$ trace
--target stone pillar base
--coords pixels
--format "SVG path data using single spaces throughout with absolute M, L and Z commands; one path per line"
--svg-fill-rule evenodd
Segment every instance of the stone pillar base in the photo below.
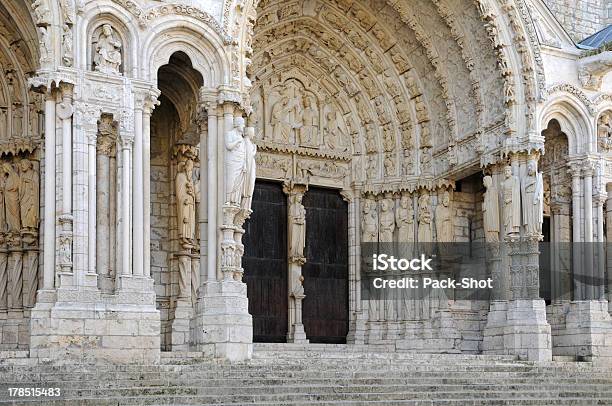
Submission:
M 132 363 L 151 364 L 158 363 L 160 359 L 160 315 L 155 306 L 155 292 L 121 292 L 116 295 L 103 295 L 96 289 L 60 289 L 56 291 L 57 299 L 53 304 L 45 300 L 47 295 L 39 295 L 39 300 L 31 313 L 30 357 L 50 360 L 63 363 Z
M 232 361 L 242 361 L 252 358 L 253 339 L 252 317 L 248 312 L 248 304 L 246 284 L 239 281 L 227 280 L 216 282 L 208 282 L 203 285 L 198 300 L 196 315 L 196 350 L 205 352 L 216 358 L 220 358 Z
M 483 349 L 484 354 L 498 354 L 517 355 L 521 360 L 538 361 L 552 361 L 551 329 L 546 320 L 546 306 L 543 300 L 518 299 L 506 302 L 496 301 L 491 303 L 491 308 L 484 334 Z
M 176 304 L 174 315 L 174 319 L 172 323 L 172 340 L 171 347 L 172 351 L 189 351 L 190 345 L 190 323 L 193 316 L 193 309 L 191 303 L 191 298 L 179 299 Z
M 287 343 L 296 343 L 305 344 L 310 343 L 306 336 L 303 324 L 294 324 L 291 328 L 291 332 L 287 336 Z
M 554 351 L 555 355 L 576 357 L 576 359 L 588 361 L 601 361 L 607 363 L 612 362 L 612 319 L 608 311 L 608 303 L 605 299 L 598 301 L 578 301 L 570 302 L 568 311 L 565 317 L 565 325 L 553 334 Z
M 482 354 L 504 354 L 504 327 L 507 322 L 507 301 L 491 301 L 489 312 L 487 316 L 487 323 L 483 333 Z
M 352 344 L 365 344 L 366 338 L 366 331 L 367 329 L 366 324 L 368 320 L 367 312 L 362 311 L 354 312 L 353 319 L 351 322 L 349 327 L 349 331 L 347 337 L 347 343 Z

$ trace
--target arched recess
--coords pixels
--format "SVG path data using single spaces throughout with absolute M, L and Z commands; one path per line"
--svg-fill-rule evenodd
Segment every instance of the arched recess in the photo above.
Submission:
M 138 35 L 139 30 L 125 9 L 116 5 L 108 4 L 99 5 L 92 3 L 88 3 L 82 12 L 83 23 L 78 25 L 79 31 L 75 38 L 85 38 L 85 41 L 76 41 L 75 46 L 77 59 L 75 64 L 85 70 L 93 70 L 93 62 L 95 51 L 94 46 L 94 42 L 102 26 L 108 23 L 112 28 L 112 34 L 121 44 L 121 52 L 122 62 L 120 70 L 123 74 L 129 77 L 136 77 L 137 74 L 136 67 L 141 65 L 138 59 L 138 51 L 141 45 Z
M 161 313 L 162 333 L 161 342 L 162 350 L 186 350 L 189 342 L 189 321 L 193 316 L 193 308 L 199 285 L 199 230 L 196 226 L 200 199 L 200 170 L 199 153 L 201 126 L 198 115 L 198 102 L 199 92 L 204 82 L 202 75 L 193 67 L 192 62 L 186 53 L 178 51 L 173 53 L 166 64 L 161 66 L 156 74 L 158 88 L 161 92 L 159 99 L 160 104 L 154 111 L 151 118 L 151 250 L 150 256 L 151 270 L 155 283 L 157 303 Z
M 542 110 L 540 121 L 542 130 L 544 130 L 551 120 L 556 120 L 563 130 L 567 137 L 569 146 L 569 156 L 575 156 L 581 153 L 586 153 L 595 151 L 595 129 L 591 119 L 589 110 L 578 100 L 574 96 L 566 94 L 561 94 L 550 98 Z
M 191 61 L 193 68 L 199 72 L 203 79 L 203 86 L 210 89 L 216 89 L 221 85 L 227 84 L 231 72 L 229 59 L 224 51 L 225 47 L 222 39 L 212 28 L 198 21 L 193 21 L 189 18 L 181 19 L 178 25 L 176 18 L 167 17 L 159 20 L 154 29 L 150 30 L 149 35 L 144 39 L 140 53 L 143 70 L 140 74 L 146 80 L 156 80 L 158 71 L 161 66 L 168 63 L 168 57 L 178 51 L 185 53 Z
M 254 113 L 250 121 L 257 127 L 258 177 L 267 180 L 308 183 L 311 188 L 322 186 L 342 191 L 348 203 L 349 244 L 354 253 L 359 249 L 364 202 L 372 203 L 378 213 L 383 197 L 392 214 L 408 216 L 412 212 L 399 206 L 402 196 L 416 208 L 420 193 L 428 196 L 421 200 L 433 208 L 452 182 L 444 178 L 454 171 L 479 171 L 480 158 L 476 152 L 480 134 L 490 133 L 498 144 L 499 129 L 505 126 L 504 80 L 488 30 L 488 22 L 483 21 L 478 6 L 449 0 L 402 2 L 359 0 L 284 1 L 265 0 L 259 2 L 252 46 L 254 59 L 247 72 L 253 84 L 251 95 Z M 357 259 L 353 256 L 349 270 L 352 279 L 357 280 Z M 389 322 L 404 318 L 398 313 L 389 314 Z M 358 306 L 355 294 L 350 302 L 352 312 Z M 295 283 L 289 282 L 289 290 L 300 289 Z M 357 292 L 360 287 L 352 285 L 350 292 Z
M 572 266 L 570 244 L 572 240 L 572 220 L 573 216 L 572 203 L 572 174 L 570 166 L 570 137 L 560 122 L 567 124 L 567 121 L 553 118 L 547 122 L 546 128 L 541 132 L 544 139 L 545 152 L 540 161 L 540 167 L 542 171 L 544 183 L 544 222 L 543 226 L 544 244 L 540 257 L 540 291 L 541 297 L 545 298 L 548 304 L 562 300 L 571 292 L 570 276 Z M 574 127 L 567 131 L 575 131 Z
M 41 219 L 40 202 L 41 159 L 45 156 L 42 150 L 43 98 L 30 90 L 27 81 L 40 66 L 40 60 L 52 58 L 47 28 L 53 19 L 53 9 L 45 3 L 38 19 L 31 7 L 31 2 L 21 0 L 0 3 L 0 175 L 2 182 L 0 229 L 0 301 L 0 347 L 4 349 L 26 349 L 29 345 L 30 310 L 35 306 L 37 288 L 41 285 L 42 273 L 39 268 L 39 226 Z M 12 252 L 10 262 L 8 255 L 9 246 Z

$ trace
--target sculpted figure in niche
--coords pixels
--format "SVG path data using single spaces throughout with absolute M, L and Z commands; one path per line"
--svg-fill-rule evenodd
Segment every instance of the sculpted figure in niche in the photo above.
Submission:
M 2 164 L 2 174 L 4 178 L 4 191 L 5 201 L 6 219 L 8 227 L 8 231 L 11 232 L 17 233 L 21 230 L 20 214 L 19 195 L 20 179 L 18 174 L 10 163 L 6 162 Z
M 505 232 L 506 235 L 518 235 L 520 228 L 520 206 L 520 183 L 519 178 L 513 175 L 511 166 L 506 166 L 504 171 L 505 179 L 502 186 L 503 202 L 503 213 Z
M 241 117 L 234 118 L 234 129 L 227 131 L 225 137 L 226 157 L 225 168 L 226 190 L 225 203 L 231 205 L 240 206 L 243 193 L 246 171 L 246 145 L 243 136 L 245 125 L 245 120 Z
M 50 12 L 49 8 L 46 4 L 45 0 L 34 0 L 31 7 L 32 7 L 36 20 L 36 24 L 45 24 L 49 22 Z
M 37 230 L 39 223 L 39 176 L 33 165 L 33 161 L 26 159 L 22 159 L 19 164 L 20 173 L 19 196 L 21 221 L 23 228 L 31 230 Z
M 7 136 L 7 128 L 8 124 L 7 119 L 7 109 L 4 107 L 0 107 L 0 139 L 6 138 Z
M 346 136 L 343 132 L 340 127 L 340 123 L 337 111 L 327 112 L 326 118 L 325 139 L 326 146 L 331 149 L 339 149 L 343 151 L 347 151 L 346 140 Z
M 381 203 L 380 221 L 379 242 L 393 242 L 393 233 L 395 229 L 395 217 L 393 209 L 393 200 L 385 198 Z
M 13 105 L 13 136 L 19 138 L 23 137 L 23 107 L 20 105 Z
M 102 31 L 96 43 L 94 43 L 94 48 L 95 52 L 94 61 L 95 70 L 104 73 L 119 73 L 121 62 L 121 49 L 122 45 L 120 41 L 115 38 L 112 27 L 108 24 L 104 24 L 102 27 Z
M 484 194 L 484 200 L 482 205 L 485 237 L 485 241 L 495 243 L 499 242 L 500 225 L 499 210 L 499 204 L 498 189 L 493 184 L 493 180 L 491 176 L 485 176 L 483 181 L 486 191 Z
M 193 162 L 190 158 L 178 164 L 178 170 L 175 181 L 176 187 L 177 217 L 179 237 L 184 248 L 191 248 L 194 242 L 195 234 L 195 224 L 196 222 L 195 215 L 196 193 L 192 178 L 193 170 Z
M 68 24 L 64 24 L 63 29 L 63 37 L 62 41 L 63 53 L 63 61 L 66 66 L 72 66 L 73 60 L 73 37 L 72 30 Z
M 414 210 L 411 196 L 408 194 L 403 194 L 400 200 L 399 207 L 396 212 L 396 221 L 398 229 L 398 241 L 401 243 L 409 243 L 414 242 L 415 238 L 414 233 Z
M 288 143 L 290 139 L 290 136 L 294 126 L 290 118 L 290 114 L 293 107 L 292 103 L 290 101 L 289 92 L 289 88 L 284 88 L 280 94 L 280 100 L 273 106 L 271 114 L 271 123 L 273 130 L 273 140 L 277 142 Z
M 50 44 L 49 35 L 46 27 L 40 27 L 38 28 L 40 36 L 39 42 L 40 56 L 41 61 L 47 61 L 49 58 L 49 52 Z
M 252 199 L 255 185 L 256 175 L 256 155 L 257 147 L 253 141 L 255 134 L 255 127 L 246 127 L 244 140 L 245 144 L 245 157 L 246 161 L 245 178 L 241 206 L 243 210 L 251 210 Z
M 537 172 L 536 162 L 530 161 L 527 167 L 527 175 L 524 181 L 524 194 L 523 217 L 523 223 L 528 234 L 534 236 L 541 236 L 543 219 L 543 211 L 544 187 L 542 174 Z
M 318 147 L 319 115 L 315 105 L 313 107 L 312 98 L 305 95 L 303 99 L 303 107 L 300 112 L 300 121 L 298 132 L 300 145 L 307 147 Z
M 364 201 L 363 213 L 362 226 L 362 242 L 378 242 L 378 214 L 376 208 L 376 203 L 368 199 Z
M 437 237 L 437 242 L 454 242 L 454 234 L 452 216 L 450 204 L 450 192 L 445 191 L 440 202 L 436 207 L 435 212 L 435 221 Z
M 289 209 L 290 213 L 290 233 L 289 238 L 290 244 L 289 255 L 292 262 L 303 264 L 304 262 L 304 255 L 303 251 L 305 246 L 306 227 L 305 222 L 306 211 L 302 203 L 303 198 L 303 194 L 299 193 L 292 194 L 291 205 Z
M 433 238 L 432 225 L 432 213 L 430 205 L 430 197 L 428 192 L 426 192 L 420 196 L 418 203 L 418 241 L 422 243 L 432 242 Z

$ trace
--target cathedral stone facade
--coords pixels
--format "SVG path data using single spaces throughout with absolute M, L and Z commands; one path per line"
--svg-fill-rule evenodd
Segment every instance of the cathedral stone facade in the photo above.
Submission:
M 30 358 L 158 362 L 162 351 L 200 351 L 211 357 L 240 360 L 252 357 L 253 342 L 385 344 L 402 351 L 513 355 L 542 362 L 558 356 L 598 360 L 612 357 L 612 321 L 609 310 L 612 259 L 604 246 L 612 232 L 612 109 L 611 52 L 577 46 L 566 29 L 592 26 L 575 11 L 571 26 L 561 27 L 543 0 L 12 0 L 0 6 L 0 350 L 28 350 Z M 361 259 L 363 243 L 491 243 L 487 271 L 498 282 L 486 300 L 464 300 L 458 292 L 425 300 L 369 300 L 360 283 L 368 271 Z M 552 244 L 546 256 L 540 253 L 541 241 Z

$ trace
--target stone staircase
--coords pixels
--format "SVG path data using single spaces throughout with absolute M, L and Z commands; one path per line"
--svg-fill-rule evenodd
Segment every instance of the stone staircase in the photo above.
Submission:
M 37 404 L 52 405 L 288 405 L 294 406 L 321 405 L 325 406 L 362 405 L 612 405 L 612 367 L 596 366 L 589 363 L 554 362 L 541 364 L 517 361 L 511 357 L 455 354 L 421 354 L 396 352 L 387 347 L 332 345 L 257 344 L 251 362 L 232 364 L 203 358 L 201 353 L 164 353 L 160 365 L 99 366 L 36 362 L 27 358 L 27 353 L 19 352 L 10 355 L 0 352 L 0 404 L 23 405 Z M 8 396 L 8 387 L 60 387 L 63 395 L 58 399 L 44 397 L 26 400 Z

